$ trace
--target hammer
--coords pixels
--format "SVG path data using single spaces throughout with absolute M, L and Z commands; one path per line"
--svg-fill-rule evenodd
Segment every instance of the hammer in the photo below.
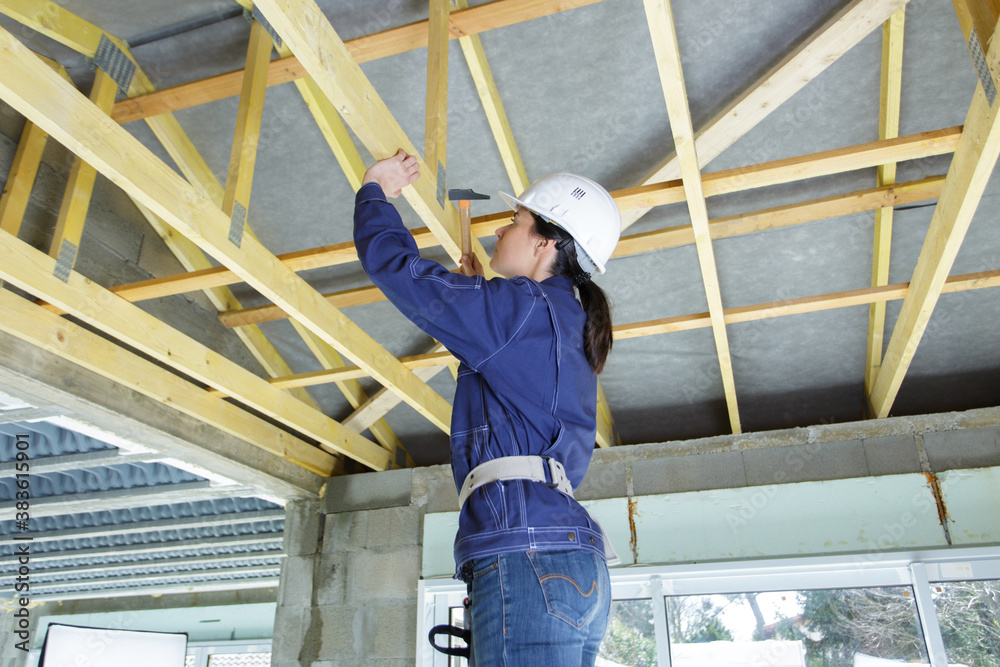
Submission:
M 452 201 L 458 201 L 460 214 L 461 228 L 461 236 L 462 254 L 471 256 L 471 200 L 486 200 L 491 198 L 487 195 L 479 194 L 470 189 L 451 189 L 448 193 L 448 199 Z

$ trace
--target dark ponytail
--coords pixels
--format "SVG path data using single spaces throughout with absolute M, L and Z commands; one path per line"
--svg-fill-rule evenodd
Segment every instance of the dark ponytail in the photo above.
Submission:
M 613 343 L 610 303 L 605 293 L 580 266 L 577 259 L 575 245 L 569 233 L 557 226 L 547 222 L 537 214 L 532 213 L 535 223 L 535 233 L 543 238 L 557 241 L 557 256 L 552 267 L 553 275 L 569 277 L 576 285 L 580 295 L 580 300 L 587 317 L 584 329 L 584 350 L 589 363 L 595 374 L 601 374 Z

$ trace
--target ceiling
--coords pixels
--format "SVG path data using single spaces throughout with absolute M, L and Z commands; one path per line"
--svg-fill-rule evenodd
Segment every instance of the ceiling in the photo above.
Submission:
M 527 181 L 564 169 L 592 177 L 614 191 L 628 226 L 619 255 L 597 281 L 613 299 L 617 341 L 601 380 L 606 398 L 600 444 L 633 444 L 1000 405 L 999 185 L 991 175 L 996 143 L 956 7 L 943 0 L 802 0 L 792 3 L 677 0 L 672 8 L 681 68 L 670 42 L 669 8 L 652 1 L 533 2 L 499 0 L 453 11 L 454 30 L 476 33 L 505 115 L 507 131 L 493 132 L 463 48 L 475 49 L 470 37 L 449 43 L 446 186 L 493 194 L 472 210 L 485 252 L 492 251 L 491 230 L 505 219 L 497 190 L 519 191 Z M 71 312 L 83 338 L 92 330 L 127 354 L 182 378 L 193 394 L 213 387 L 232 397 L 230 407 L 254 421 L 256 447 L 282 431 L 295 461 L 316 444 L 337 456 L 304 464 L 325 474 L 356 459 L 372 469 L 447 461 L 447 410 L 456 386 L 448 371 L 415 379 L 392 359 L 425 353 L 434 344 L 384 301 L 352 305 L 339 295 L 342 316 L 294 281 L 268 257 L 350 242 L 358 170 L 406 143 L 424 154 L 428 71 L 428 3 L 405 0 L 355 2 L 320 0 L 321 23 L 312 1 L 258 2 L 258 7 L 297 58 L 271 67 L 292 74 L 266 90 L 251 194 L 245 195 L 251 169 L 228 168 L 238 118 L 257 106 L 201 81 L 245 66 L 252 26 L 234 0 L 0 2 L 0 26 L 28 48 L 58 62 L 76 87 L 89 95 L 95 37 L 78 26 L 94 26 L 125 42 L 148 81 L 118 96 L 117 114 L 167 103 L 206 167 L 199 177 L 162 143 L 163 127 L 135 120 L 110 128 L 88 117 L 63 80 L 29 87 L 43 76 L 18 55 L 4 63 L 27 74 L 2 86 L 3 170 L 7 175 L 27 117 L 99 168 L 98 186 L 72 277 L 62 286 L 32 272 L 52 242 L 62 191 L 33 191 L 19 236 L 2 250 L 28 259 L 4 270 L 7 284 Z M 279 301 L 316 334 L 310 346 L 286 317 L 258 325 L 287 368 L 266 370 L 215 317 L 220 308 L 194 290 L 140 304 L 179 334 L 164 337 L 152 324 L 129 329 L 130 312 L 79 282 L 84 276 L 107 288 L 211 265 L 228 265 L 239 277 L 228 286 L 240 310 Z M 436 179 L 425 164 L 421 182 L 397 205 L 408 227 L 431 229 L 424 253 L 453 267 L 457 213 L 435 203 Z M 289 376 L 352 364 L 362 367 L 355 386 L 311 385 L 301 415 L 242 374 Z M 316 291 L 367 295 L 369 283 L 356 261 L 337 260 L 336 246 L 299 275 Z M 380 390 L 379 376 L 405 398 L 359 440 L 332 422 L 313 427 L 316 411 L 342 422 Z M 335 154 L 299 91 L 307 72 L 350 127 Z M 214 261 L 159 261 L 170 226 L 195 240 Z M 260 243 L 227 244 L 231 215 L 222 196 L 228 182 Z M 72 158 L 49 142 L 40 178 L 67 179 Z M 891 248 L 873 251 L 878 205 L 880 229 L 891 216 Z M 868 332 L 871 303 L 885 303 L 885 325 Z M 116 250 L 132 234 L 143 249 L 136 259 Z M 172 93 L 125 104 L 143 86 Z M 968 116 L 977 122 L 977 141 L 958 140 Z M 954 152 L 962 166 L 946 179 L 888 188 L 947 174 Z M 351 69 L 335 38 L 346 40 L 361 69 Z M 911 290 L 904 321 L 896 323 L 916 269 L 921 290 Z M 866 355 L 869 344 L 889 352 L 881 368 Z M 134 389 L 143 383 L 115 375 L 129 361 L 102 371 Z M 153 214 L 145 215 L 104 178 L 113 180 Z M 874 363 L 872 410 L 864 377 Z M 157 159 L 193 185 L 164 176 Z M 873 261 L 888 269 L 873 289 Z M 375 341 L 362 343 L 343 315 Z M 883 69 L 890 103 L 880 110 Z M 7 332 L 38 344 L 42 333 Z M 881 24 L 895 14 L 897 22 L 884 38 Z M 942 277 L 962 277 L 940 295 Z M 126 132 L 139 140 L 151 155 L 121 137 Z M 211 413 L 205 402 L 181 410 Z M 883 39 L 901 43 L 883 56 Z M 899 165 L 878 175 L 875 164 Z M 43 8 L 26 17 L 25 4 Z

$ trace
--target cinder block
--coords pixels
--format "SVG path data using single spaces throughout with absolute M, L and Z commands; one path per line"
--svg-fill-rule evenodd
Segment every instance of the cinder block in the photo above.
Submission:
M 602 461 L 597 452 L 591 462 L 584 480 L 574 495 L 578 500 L 587 500 L 627 496 L 626 470 L 629 463 L 619 460 Z
M 417 609 L 416 605 L 396 605 L 378 608 L 378 626 L 374 648 L 374 657 L 385 658 L 408 659 L 412 665 L 415 658 L 415 645 L 414 638 L 416 634 Z
M 347 591 L 347 582 L 350 576 L 348 564 L 349 560 L 347 552 L 327 552 L 322 555 L 315 580 L 316 604 L 323 606 L 342 604 L 346 603 Z
M 276 612 L 272 646 L 272 664 L 292 663 L 297 664 L 308 632 L 310 628 L 312 609 L 307 606 L 284 606 L 278 605 Z
M 863 441 L 869 474 L 873 476 L 921 472 L 920 460 L 914 439 L 912 435 L 898 435 L 872 438 L 867 438 Z
M 286 505 L 283 541 L 285 552 L 288 556 L 297 556 L 315 554 L 319 549 L 321 532 L 323 525 L 322 516 L 319 510 L 319 503 L 312 501 L 292 501 Z
M 407 546 L 418 545 L 422 514 L 416 507 L 401 507 L 367 511 L 367 532 L 364 542 L 365 548 L 374 548 L 390 546 Z
M 281 566 L 280 583 L 278 591 L 278 605 L 307 607 L 311 605 L 314 586 L 314 571 L 316 557 L 291 556 L 284 559 Z
M 321 641 L 317 657 L 320 661 L 330 660 L 339 665 L 351 665 L 358 664 L 358 658 L 355 648 L 355 615 L 361 610 L 355 607 L 340 605 L 320 606 L 315 610 L 319 615 L 319 632 Z
M 363 511 L 327 514 L 325 520 L 323 548 L 324 552 L 333 551 L 348 551 L 363 548 L 367 533 L 368 513 Z
M 840 442 L 818 442 L 793 446 L 746 450 L 742 452 L 748 486 L 757 486 L 807 481 L 814 481 L 869 476 L 863 444 L 858 440 Z
M 445 465 L 427 468 L 415 469 L 413 481 L 413 498 L 415 504 L 422 504 L 426 513 L 435 513 L 455 511 L 459 510 L 458 498 L 451 466 Z
M 420 572 L 420 549 L 416 545 L 385 551 L 358 551 L 349 553 L 348 568 L 351 575 L 348 602 L 354 604 L 362 604 L 369 601 L 388 599 L 401 599 L 410 600 L 416 605 L 417 582 Z
M 936 432 L 923 434 L 923 443 L 931 468 L 936 472 L 954 469 L 1000 466 L 1000 427 Z
M 411 505 L 412 469 L 400 469 L 380 472 L 339 476 L 330 480 L 325 498 L 325 511 L 329 513 L 345 512 Z
M 639 496 L 724 488 L 742 487 L 747 485 L 747 478 L 743 460 L 738 451 L 680 456 L 673 456 L 657 459 L 637 461 L 632 464 L 634 494 Z

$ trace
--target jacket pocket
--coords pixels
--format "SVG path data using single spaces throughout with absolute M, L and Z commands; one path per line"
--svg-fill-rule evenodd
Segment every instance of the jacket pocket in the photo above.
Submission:
M 599 587 L 600 576 L 598 570 L 597 556 L 585 550 L 552 552 L 541 551 L 527 552 L 538 577 L 538 581 L 544 596 L 548 613 L 564 621 L 578 629 L 586 625 L 599 610 L 601 597 Z

